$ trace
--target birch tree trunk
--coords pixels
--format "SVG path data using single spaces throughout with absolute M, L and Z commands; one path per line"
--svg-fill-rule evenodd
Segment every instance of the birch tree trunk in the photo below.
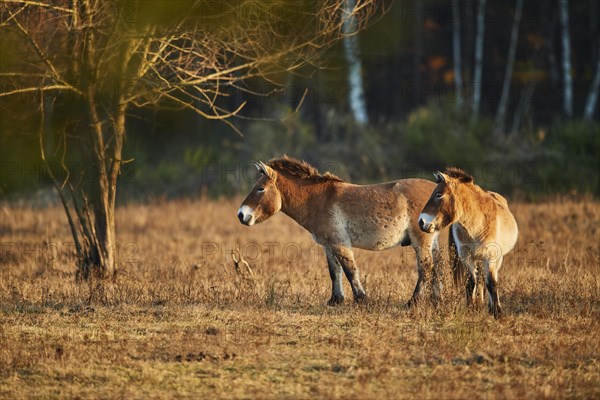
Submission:
M 573 114 L 573 99 L 572 88 L 571 65 L 571 54 L 569 34 L 569 27 L 568 0 L 559 0 L 559 7 L 561 30 L 561 38 L 563 54 L 563 78 L 564 88 L 563 109 L 566 116 L 571 118 Z
M 476 13 L 476 9 L 474 6 L 474 2 L 463 2 L 463 8 L 464 12 L 462 20 L 465 30 L 464 52 L 462 60 L 463 71 L 463 75 L 467 80 L 467 85 L 462 87 L 464 89 L 469 88 L 468 96 L 472 102 L 472 81 L 474 73 L 473 68 L 473 64 L 475 45 Z
M 345 18 L 343 26 L 343 32 L 345 36 L 343 40 L 346 60 L 348 68 L 349 102 L 352 113 L 356 122 L 362 125 L 368 123 L 368 117 L 364 95 L 362 73 L 362 67 L 359 52 L 357 36 L 355 35 L 358 30 L 357 22 L 353 16 L 353 11 L 356 6 L 356 0 L 344 0 L 344 13 L 349 17 Z
M 528 82 L 523 89 L 521 93 L 519 101 L 514 115 L 512 124 L 511 133 L 513 134 L 519 131 L 523 117 L 529 109 L 534 92 L 536 84 L 533 82 Z
M 473 84 L 473 117 L 477 118 L 480 109 L 482 86 L 483 51 L 485 24 L 486 0 L 479 0 L 477 19 L 477 28 L 475 48 L 475 60 Z
M 464 103 L 462 90 L 463 86 L 461 50 L 461 29 L 460 12 L 458 0 L 452 0 L 453 26 L 453 52 L 454 74 L 455 87 L 456 105 L 458 109 L 462 109 Z
M 495 131 L 497 135 L 504 130 L 506 112 L 509 98 L 509 94 L 513 71 L 518 40 L 519 28 L 522 12 L 523 0 L 516 0 L 515 11 L 513 24 L 511 32 L 511 37 L 506 67 L 502 89 L 501 96 L 498 107 L 495 122 Z
M 593 119 L 598 97 L 598 93 L 600 89 L 600 54 L 598 58 L 595 76 L 593 83 L 587 98 L 584 113 L 584 119 L 590 121 Z

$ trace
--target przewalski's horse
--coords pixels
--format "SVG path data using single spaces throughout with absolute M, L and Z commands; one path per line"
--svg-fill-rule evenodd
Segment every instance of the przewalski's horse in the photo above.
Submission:
M 424 232 L 435 232 L 451 224 L 451 235 L 456 245 L 459 258 L 468 268 L 470 273 L 466 283 L 467 302 L 473 305 L 478 284 L 478 278 L 483 271 L 489 298 L 489 311 L 497 318 L 501 313 L 497 287 L 499 270 L 504 256 L 515 246 L 518 235 L 517 225 L 505 198 L 496 193 L 483 190 L 473 182 L 473 178 L 458 168 L 446 168 L 444 173 L 438 172 L 434 174 L 437 185 L 419 217 L 419 225 Z
M 409 306 L 417 300 L 424 286 L 434 280 L 432 295 L 436 299 L 441 296 L 440 267 L 442 260 L 437 240 L 438 232 L 432 234 L 421 232 L 417 223 L 419 212 L 435 186 L 434 182 L 418 179 L 409 179 L 372 185 L 356 185 L 344 182 L 330 173 L 320 174 L 316 169 L 305 162 L 285 156 L 265 163 L 255 163 L 261 175 L 239 209 L 238 218 L 242 224 L 250 226 L 264 221 L 281 210 L 310 232 L 316 242 L 324 247 L 332 284 L 331 305 L 342 303 L 344 298 L 341 276 L 343 270 L 351 285 L 355 301 L 359 301 L 366 296 L 353 255 L 352 247 L 373 250 L 382 250 L 398 245 L 406 246 L 412 245 L 416 252 L 419 277 Z

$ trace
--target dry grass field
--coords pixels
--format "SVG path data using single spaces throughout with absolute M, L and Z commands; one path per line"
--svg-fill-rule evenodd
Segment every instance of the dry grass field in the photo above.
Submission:
M 236 214 L 240 199 L 217 201 L 174 201 L 124 206 L 118 209 L 119 256 L 121 271 L 116 284 L 76 283 L 73 267 L 71 238 L 61 208 L 36 209 L 5 205 L 0 208 L 0 398 L 271 398 L 526 398 L 600 398 L 600 202 L 560 200 L 538 204 L 511 203 L 521 230 L 518 247 L 506 258 L 500 274 L 500 293 L 506 315 L 496 322 L 485 309 L 471 310 L 464 305 L 463 294 L 446 282 L 444 304 L 437 307 L 427 304 L 406 312 L 402 307 L 411 294 L 417 277 L 412 249 L 397 248 L 381 252 L 356 251 L 356 256 L 370 300 L 357 306 L 349 299 L 340 307 L 327 307 L 331 284 L 323 255 L 308 233 L 282 214 L 250 229 L 239 224 Z M 252 269 L 235 271 L 230 253 L 237 247 Z

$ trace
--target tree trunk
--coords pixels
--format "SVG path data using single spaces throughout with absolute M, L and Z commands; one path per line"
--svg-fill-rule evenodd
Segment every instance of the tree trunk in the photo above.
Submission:
M 569 35 L 569 27 L 568 0 L 559 0 L 559 8 L 561 28 L 561 38 L 563 54 L 563 78 L 564 86 L 563 111 L 567 117 L 571 118 L 573 114 L 573 101 L 572 88 L 571 65 L 571 54 Z
M 355 121 L 361 125 L 368 123 L 368 117 L 364 95 L 362 73 L 362 67 L 360 58 L 357 38 L 355 34 L 358 30 L 357 22 L 353 14 L 354 9 L 356 5 L 356 0 L 344 0 L 344 14 L 343 32 L 346 36 L 343 38 L 346 59 L 348 67 L 349 102 Z
M 597 0 L 589 0 L 590 5 L 589 20 L 590 29 L 589 38 L 599 38 L 598 25 L 598 4 Z M 592 40 L 591 54 L 600 57 L 599 50 L 600 41 L 596 40 Z
M 100 265 L 93 267 L 98 267 L 98 271 L 101 277 L 106 278 L 113 277 L 116 272 L 116 260 L 115 256 L 116 248 L 115 232 L 114 213 L 114 205 L 111 205 L 109 198 L 108 188 L 101 184 L 99 184 L 99 191 L 93 205 L 94 215 L 94 223 L 97 242 L 94 250 L 99 256 Z
M 515 14 L 511 33 L 511 37 L 508 56 L 502 90 L 495 121 L 495 132 L 498 134 L 504 131 L 505 118 L 506 114 L 509 97 L 509 93 L 513 71 L 518 40 L 519 27 L 522 13 L 523 0 L 517 0 L 515 7 Z
M 525 86 L 521 93 L 518 105 L 514 115 L 513 120 L 511 131 L 512 134 L 516 134 L 520 129 L 521 123 L 523 116 L 529 109 L 533 95 L 535 87 L 535 82 L 528 82 Z
M 551 8 L 549 3 L 545 2 L 543 11 L 547 16 L 544 20 L 546 35 L 546 44 L 549 67 L 550 78 L 552 89 L 556 89 L 558 87 L 559 77 L 556 52 L 555 39 L 555 35 L 557 19 L 556 14 Z
M 482 86 L 483 51 L 485 24 L 486 0 L 479 0 L 479 3 L 477 17 L 477 28 L 475 48 L 475 60 L 473 84 L 473 117 L 477 118 L 480 109 Z
M 465 77 L 469 83 L 472 83 L 473 75 L 473 65 L 475 42 L 475 13 L 474 2 L 465 2 L 462 9 L 465 11 L 463 20 L 465 27 L 465 47 L 462 60 L 463 72 L 463 77 Z M 467 97 L 472 98 L 472 85 L 468 85 L 467 87 L 463 86 L 463 90 L 468 87 L 469 92 Z
M 594 81 L 593 82 L 588 95 L 584 112 L 584 119 L 589 121 L 593 120 L 594 114 L 596 107 L 598 97 L 598 93 L 600 89 L 600 56 L 599 54 L 597 64 Z
M 114 103 L 108 107 L 98 106 L 97 99 L 100 95 L 95 83 L 90 82 L 87 87 L 86 96 L 90 125 L 92 132 L 92 144 L 89 154 L 91 163 L 95 168 L 97 175 L 81 193 L 84 201 L 84 208 L 89 209 L 87 197 L 91 196 L 91 206 L 93 213 L 93 218 L 86 212 L 78 214 L 81 225 L 89 227 L 88 239 L 86 243 L 87 250 L 82 258 L 83 276 L 89 275 L 89 267 L 94 268 L 97 275 L 103 278 L 115 278 L 117 270 L 117 248 L 115 222 L 115 208 L 117 181 L 121 165 L 122 148 L 125 132 L 125 123 L 127 104 L 125 99 L 127 83 L 127 69 L 132 53 L 132 41 L 124 41 L 119 49 L 119 72 Z M 93 70 L 94 62 L 92 58 L 86 62 L 86 68 Z M 88 42 L 93 43 L 91 33 Z M 110 139 L 105 141 L 105 136 Z
M 464 103 L 462 90 L 463 86 L 462 71 L 461 48 L 461 29 L 460 12 L 458 0 L 452 0 L 453 24 L 453 51 L 454 73 L 456 103 L 457 109 L 462 109 Z

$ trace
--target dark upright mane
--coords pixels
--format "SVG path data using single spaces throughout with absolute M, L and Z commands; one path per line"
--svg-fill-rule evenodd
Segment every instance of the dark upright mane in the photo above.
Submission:
M 473 177 L 462 170 L 458 168 L 454 167 L 447 167 L 443 174 L 445 174 L 450 177 L 458 180 L 465 183 L 472 182 L 473 182 Z
M 271 159 L 267 164 L 268 166 L 281 173 L 297 178 L 310 181 L 314 183 L 331 182 L 344 182 L 340 178 L 328 172 L 321 174 L 319 172 L 316 168 L 304 161 L 299 160 L 286 156 L 279 158 Z

